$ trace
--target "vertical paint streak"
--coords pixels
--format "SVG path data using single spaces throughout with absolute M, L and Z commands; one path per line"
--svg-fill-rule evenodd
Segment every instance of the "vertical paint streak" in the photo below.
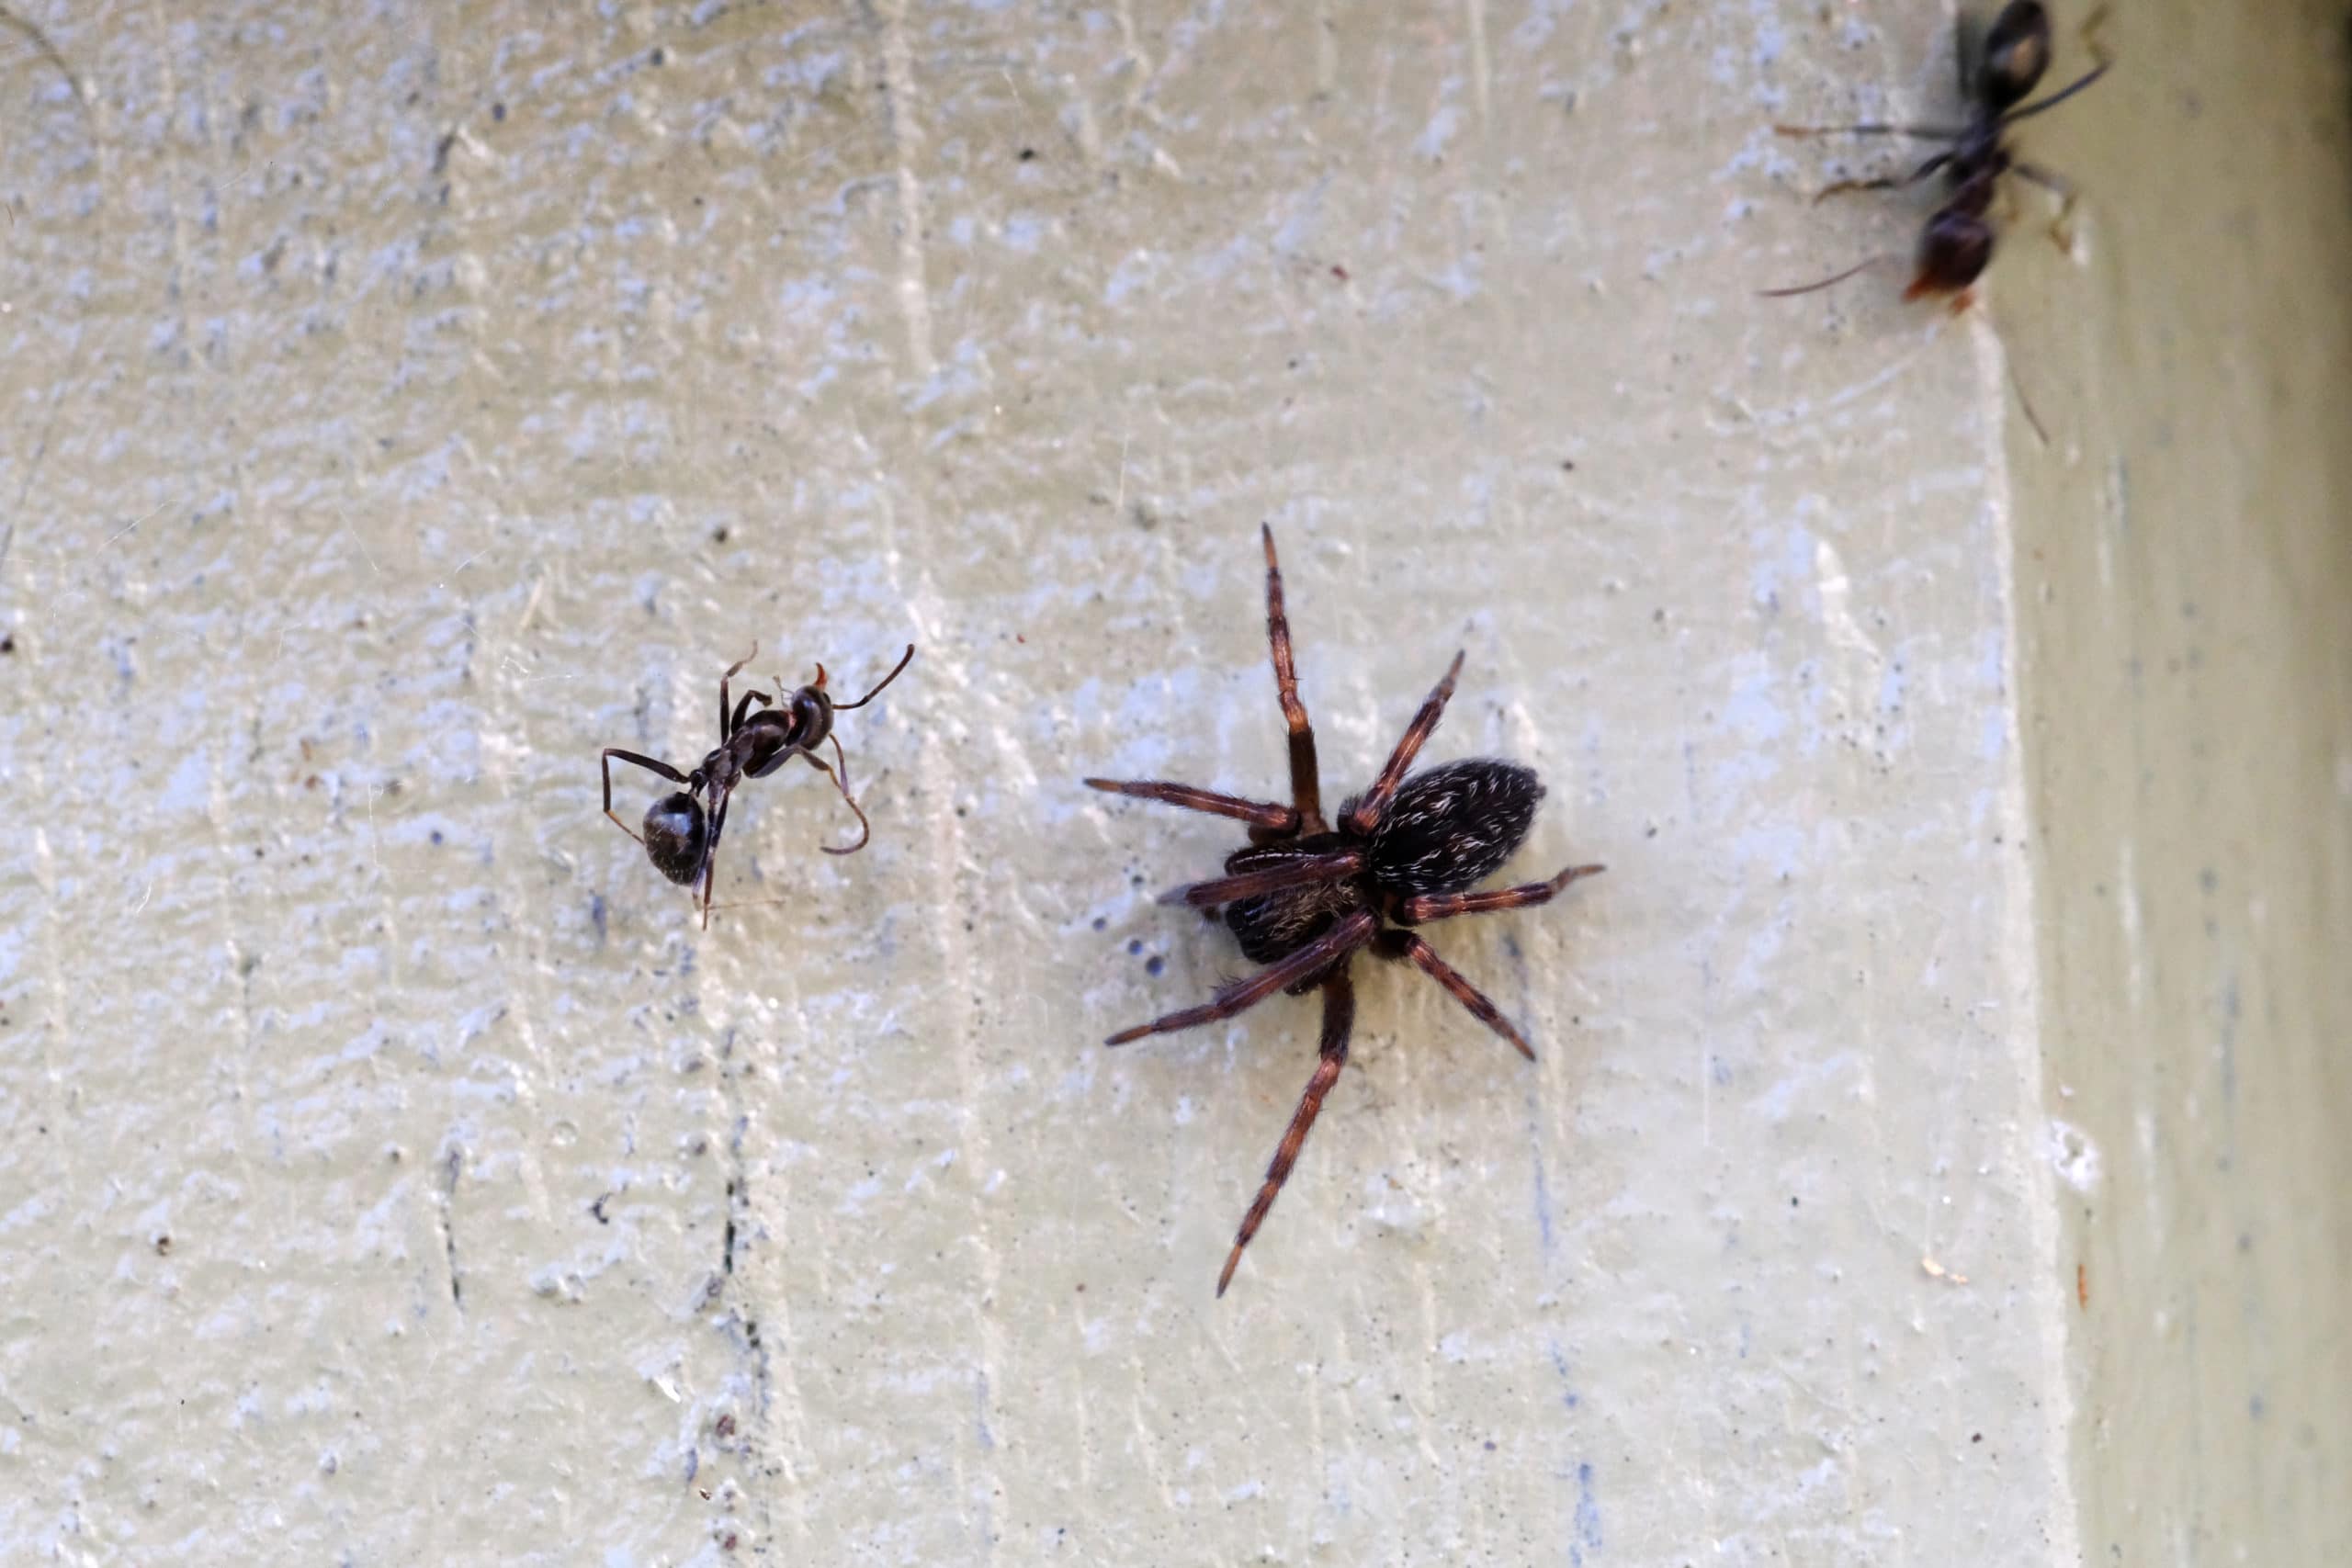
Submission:
M 905 23 L 905 0 L 879 0 L 874 11 L 882 29 L 881 56 L 894 153 L 899 217 L 898 254 L 899 306 L 907 329 L 910 358 L 916 377 L 927 380 L 935 373 L 931 315 L 925 279 L 925 248 L 922 191 L 917 167 L 922 139 L 917 115 L 912 52 Z
M 1985 499 L 1999 582 L 2003 677 L 1994 699 L 2002 724 L 1998 812 L 2001 827 L 1999 975 L 2005 981 L 2000 1028 L 2016 1079 L 2015 1104 L 2038 1105 L 2043 1099 L 2034 861 L 2027 847 L 2031 841 L 2017 694 L 2019 649 L 2018 561 L 2003 412 L 2007 406 L 2004 348 L 1981 310 L 1970 324 L 1979 376 L 1979 400 L 1994 435 L 1985 443 Z M 2028 1351 L 2041 1357 L 2037 1409 L 2043 1429 L 2036 1458 L 2044 1468 L 2038 1492 L 2049 1500 L 2045 1522 L 2053 1561 L 2083 1559 L 2076 1494 L 2068 1472 L 2075 1386 L 2066 1365 L 2063 1295 L 2042 1289 L 2025 1293 L 2023 1309 L 2033 1319 Z M 2021 1117 L 2013 1123 L 2009 1158 L 2026 1184 L 2021 1209 L 2030 1239 L 2030 1255 L 2046 1258 L 2053 1274 L 2063 1267 L 2055 1174 L 2050 1161 L 2037 1155 Z

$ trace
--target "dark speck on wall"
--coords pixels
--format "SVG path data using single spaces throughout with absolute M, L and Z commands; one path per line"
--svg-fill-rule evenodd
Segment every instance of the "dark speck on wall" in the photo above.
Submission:
M 1166 964 L 1162 956 L 1154 954 L 1148 959 L 1146 965 L 1148 975 L 1155 977 L 1162 974 Z

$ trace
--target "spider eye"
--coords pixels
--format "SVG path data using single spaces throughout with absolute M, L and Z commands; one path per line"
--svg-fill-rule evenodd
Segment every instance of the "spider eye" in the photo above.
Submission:
M 707 820 L 702 804 L 689 794 L 675 793 L 656 802 L 648 811 L 643 820 L 643 836 L 649 859 L 667 878 L 681 885 L 691 883 L 701 868 L 707 838 Z

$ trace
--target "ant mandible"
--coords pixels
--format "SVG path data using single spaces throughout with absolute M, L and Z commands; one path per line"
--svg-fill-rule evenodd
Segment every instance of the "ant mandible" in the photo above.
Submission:
M 729 681 L 758 654 L 756 642 L 751 653 L 726 670 L 719 685 L 720 743 L 688 774 L 664 761 L 614 747 L 602 752 L 605 814 L 644 846 L 650 862 L 673 883 L 689 886 L 700 879 L 699 903 L 702 926 L 707 928 L 715 862 L 731 794 L 743 780 L 766 776 L 796 754 L 831 778 L 860 824 L 860 839 L 849 847 L 821 846 L 829 854 L 849 854 L 865 847 L 871 826 L 850 791 L 845 756 L 831 729 L 834 714 L 864 706 L 887 688 L 910 663 L 916 650 L 911 643 L 889 674 L 856 702 L 834 703 L 826 690 L 827 674 L 820 662 L 815 682 L 796 690 L 783 706 L 770 709 L 771 695 L 754 689 L 730 706 Z M 641 837 L 612 812 L 610 764 L 614 759 L 642 767 L 685 787 L 657 801 L 645 814 Z M 841 765 L 839 774 L 813 752 L 830 739 Z M 711 803 L 707 816 L 699 795 L 707 792 Z
M 2093 36 L 2106 13 L 2102 6 L 2085 25 L 2084 35 L 2098 63 L 2084 75 L 2037 103 L 2022 104 L 2046 71 L 2052 51 L 2049 14 L 2040 0 L 2010 0 L 1974 48 L 1971 30 L 1963 20 L 1957 51 L 1970 118 L 1960 130 L 1874 123 L 1835 127 L 1775 126 L 1781 135 L 1808 137 L 1837 134 L 1902 135 L 1952 143 L 1905 176 L 1837 182 L 1822 191 L 1815 200 L 1846 190 L 1903 188 L 1942 172 L 1951 193 L 1922 230 L 1916 254 L 1916 274 L 1905 292 L 1905 300 L 1929 294 L 1954 295 L 1954 310 L 1965 309 L 1968 288 L 1989 265 L 1996 239 L 1988 215 L 2000 176 L 2012 172 L 2060 196 L 2062 219 L 2073 192 L 2060 177 L 2009 154 L 2004 133 L 2017 120 L 2046 111 L 2085 89 L 2105 73 L 2111 64 Z M 1832 276 L 1807 285 L 1760 291 L 1768 297 L 1790 297 L 1825 288 L 1853 276 L 1883 258 L 1873 257 Z

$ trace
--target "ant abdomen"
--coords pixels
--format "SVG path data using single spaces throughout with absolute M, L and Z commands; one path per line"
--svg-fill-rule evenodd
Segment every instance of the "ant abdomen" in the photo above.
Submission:
M 1907 299 L 1932 293 L 1956 294 L 1971 286 L 1988 265 L 1995 248 L 1995 233 L 1985 219 L 1974 213 L 1949 209 L 1933 216 L 1922 231 L 1917 256 L 1917 271 L 1905 296 Z
M 708 823 L 702 804 L 687 793 L 673 793 L 650 807 L 643 820 L 643 839 L 649 860 L 667 878 L 680 885 L 691 884 L 701 869 Z
M 1544 790 L 1535 772 L 1524 766 L 1492 759 L 1473 759 L 1440 765 L 1411 778 L 1399 787 L 1386 816 L 1369 845 L 1369 872 L 1374 886 L 1402 897 L 1463 889 L 1498 870 L 1525 839 Z

